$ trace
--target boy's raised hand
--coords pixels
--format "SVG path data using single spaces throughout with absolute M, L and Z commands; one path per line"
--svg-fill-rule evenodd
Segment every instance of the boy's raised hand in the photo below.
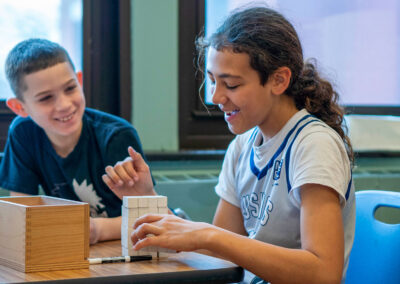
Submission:
M 156 195 L 153 185 L 151 174 L 148 166 L 140 154 L 135 151 L 131 146 L 128 149 L 129 156 L 122 161 L 117 162 L 114 166 L 107 166 L 105 169 L 106 173 L 102 177 L 103 180 L 110 189 L 121 199 L 125 196 L 150 195 Z

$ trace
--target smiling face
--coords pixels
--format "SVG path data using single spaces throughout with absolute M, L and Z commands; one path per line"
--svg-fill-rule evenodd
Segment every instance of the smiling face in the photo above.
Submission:
M 85 101 L 82 89 L 77 77 L 69 63 L 63 62 L 42 70 L 26 75 L 23 80 L 26 89 L 22 94 L 23 99 L 20 103 L 23 109 L 21 113 L 24 117 L 29 115 L 36 124 L 43 128 L 49 138 L 52 142 L 57 144 L 64 139 L 71 140 L 79 139 L 82 126 L 82 118 L 85 108 Z
M 265 85 L 261 84 L 259 75 L 250 65 L 250 60 L 248 54 L 244 53 L 235 53 L 228 49 L 218 51 L 211 47 L 208 52 L 207 61 L 207 71 L 211 86 L 212 102 L 218 105 L 225 115 L 225 119 L 231 132 L 235 134 L 240 134 L 258 125 L 265 134 L 269 133 L 278 114 L 277 101 L 280 97 L 273 94 L 273 84 L 269 79 Z

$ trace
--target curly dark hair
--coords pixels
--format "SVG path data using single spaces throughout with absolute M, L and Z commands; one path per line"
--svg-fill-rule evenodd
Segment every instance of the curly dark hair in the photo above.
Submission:
M 196 45 L 199 57 L 197 63 L 199 70 L 203 72 L 205 56 L 208 48 L 212 47 L 218 51 L 229 49 L 236 53 L 245 53 L 249 55 L 251 67 L 257 71 L 262 85 L 266 84 L 270 75 L 280 67 L 285 66 L 291 69 L 292 74 L 289 85 L 284 94 L 293 98 L 297 109 L 305 108 L 309 113 L 316 116 L 336 131 L 344 141 L 350 159 L 353 163 L 354 156 L 350 140 L 346 134 L 347 128 L 344 122 L 344 110 L 338 103 L 339 96 L 330 82 L 321 78 L 315 66 L 314 59 L 304 62 L 301 44 L 296 31 L 289 21 L 281 14 L 267 7 L 254 7 L 235 10 L 213 34 L 208 39 L 201 34 L 196 40 Z

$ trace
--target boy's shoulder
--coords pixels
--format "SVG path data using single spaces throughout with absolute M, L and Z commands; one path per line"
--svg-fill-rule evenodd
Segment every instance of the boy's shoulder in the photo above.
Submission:
M 38 127 L 30 117 L 26 117 L 16 116 L 11 123 L 9 129 L 9 134 L 26 132 L 24 133 L 31 132 L 40 131 L 40 127 Z
M 85 116 L 87 122 L 91 125 L 92 125 L 96 127 L 107 128 L 113 128 L 118 127 L 116 128 L 125 127 L 131 128 L 133 127 L 129 122 L 124 119 L 114 115 L 97 110 L 89 108 L 87 108 L 86 107 L 84 116 Z
M 136 134 L 136 130 L 129 122 L 124 119 L 111 114 L 106 113 L 101 111 L 89 108 L 86 107 L 84 117 L 85 123 L 88 127 L 85 129 L 90 129 L 94 132 L 96 136 L 106 140 L 116 134 L 121 132 L 126 131 L 132 132 Z

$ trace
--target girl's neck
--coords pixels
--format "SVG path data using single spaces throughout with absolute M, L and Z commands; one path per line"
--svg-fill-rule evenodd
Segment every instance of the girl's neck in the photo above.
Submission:
M 264 141 L 268 140 L 277 134 L 293 116 L 299 111 L 296 107 L 293 99 L 285 95 L 281 95 L 279 98 L 279 102 L 273 107 L 271 112 L 269 115 L 268 123 L 263 125 L 259 125 L 259 127 L 262 132 Z

